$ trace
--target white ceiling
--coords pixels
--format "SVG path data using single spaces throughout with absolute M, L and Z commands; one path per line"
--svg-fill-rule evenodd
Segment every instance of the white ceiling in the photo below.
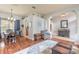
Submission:
M 11 12 L 11 7 L 13 9 L 13 13 L 17 15 L 24 15 L 22 16 L 27 15 L 28 15 L 28 14 L 33 12 L 33 11 L 37 12 L 41 14 L 45 14 L 44 15 L 49 13 L 52 12 L 57 11 L 55 10 L 60 10 L 70 8 L 78 7 L 79 5 L 75 5 L 74 3 L 74 5 L 70 4 L 0 4 L 0 12 L 4 12 L 9 13 Z M 31 7 L 34 6 L 36 6 L 36 9 L 35 10 Z

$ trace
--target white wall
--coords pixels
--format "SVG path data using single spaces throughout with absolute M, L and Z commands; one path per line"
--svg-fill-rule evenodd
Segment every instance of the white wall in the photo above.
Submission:
M 21 24 L 24 24 L 23 32 L 23 36 L 27 37 L 26 36 L 26 26 L 29 26 L 29 33 L 28 37 L 33 40 L 34 39 L 34 35 L 35 33 L 39 33 L 41 30 L 45 30 L 46 28 L 46 24 L 45 19 L 40 16 L 36 15 L 29 15 L 29 16 L 25 18 L 22 22 L 24 22 Z M 26 25 L 26 23 L 27 23 L 27 24 Z
M 76 20 L 69 23 L 70 34 L 70 38 L 71 37 L 76 34 L 77 34 L 77 21 Z
M 75 11 L 77 19 L 76 18 L 77 22 L 77 33 L 79 36 L 79 9 L 76 9 Z
M 50 32 L 50 25 L 52 22 L 52 29 L 53 27 L 52 32 L 53 35 L 57 35 L 58 33 L 58 29 L 60 29 L 60 21 L 63 20 L 68 20 L 68 26 L 70 30 L 70 36 L 74 34 L 77 34 L 79 29 L 78 25 L 79 27 L 79 22 L 76 16 L 76 14 L 74 15 L 73 13 L 73 16 L 64 17 L 64 18 L 59 17 L 61 14 L 62 13 L 58 14 L 56 16 L 56 13 L 54 17 L 53 15 L 55 14 L 49 16 L 49 18 L 47 18 L 48 20 L 48 29 Z M 52 18 L 52 21 L 49 20 Z M 70 11 L 72 12 L 71 9 Z M 50 16 L 51 16 L 52 17 L 50 17 Z M 79 16 L 78 15 L 78 17 L 79 17 Z M 78 21 L 78 22 L 77 23 L 77 21 Z M 77 29 L 77 27 L 78 27 L 78 28 Z
M 31 28 L 29 30 L 29 36 L 30 34 L 29 38 L 33 38 L 33 35 L 35 33 L 40 32 L 40 30 L 47 29 L 50 31 L 50 24 L 52 24 L 52 31 L 53 35 L 57 35 L 58 30 L 60 27 L 60 22 L 61 18 L 59 19 L 60 18 L 55 19 L 54 17 L 52 23 L 50 20 L 50 16 L 54 16 L 53 17 L 61 14 L 63 12 L 59 12 L 59 13 L 54 15 L 53 13 L 52 15 L 52 13 L 46 16 L 45 17 L 47 18 L 42 18 L 37 16 L 37 15 L 34 16 L 30 15 L 24 19 L 27 19 L 27 23 L 31 22 L 32 24 L 31 23 Z M 77 19 L 72 16 L 73 17 L 67 18 L 62 19 L 64 20 L 69 20 L 69 27 L 71 32 L 70 35 L 77 34 L 79 34 L 79 10 L 76 10 L 76 15 Z M 39 27 L 39 24 L 37 23 L 40 23 L 41 21 L 41 24 L 45 27 Z M 71 10 L 73 9 L 69 10 L 69 11 L 73 11 Z M 30 35 L 31 33 L 32 35 Z M 25 32 L 24 31 L 24 33 L 25 33 Z

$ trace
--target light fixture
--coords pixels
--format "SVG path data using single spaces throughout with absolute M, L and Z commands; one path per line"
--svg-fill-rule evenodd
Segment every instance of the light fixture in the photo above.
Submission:
M 32 6 L 33 11 L 32 15 L 35 15 L 35 11 L 36 7 L 34 6 Z
M 70 13 L 65 13 L 61 14 L 61 17 L 64 17 L 68 15 Z
M 12 13 L 13 9 L 11 9 L 11 15 L 8 19 L 12 22 L 15 20 Z
M 67 15 L 64 13 L 63 13 L 59 16 L 64 17 Z
M 36 9 L 36 7 L 34 6 L 31 7 L 34 9 Z
M 32 15 L 36 15 L 42 17 L 43 19 L 44 16 L 43 15 L 41 16 L 38 11 L 38 8 L 36 6 L 32 6 L 33 13 L 32 14 Z

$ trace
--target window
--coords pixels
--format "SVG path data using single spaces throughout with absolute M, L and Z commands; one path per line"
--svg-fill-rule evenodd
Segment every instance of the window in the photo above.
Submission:
M 14 32 L 14 20 L 12 23 L 11 21 L 2 19 L 1 22 L 1 32 L 6 32 L 7 29 L 12 29 Z
M 5 32 L 7 28 L 8 23 L 7 22 L 6 20 L 1 20 L 1 32 Z

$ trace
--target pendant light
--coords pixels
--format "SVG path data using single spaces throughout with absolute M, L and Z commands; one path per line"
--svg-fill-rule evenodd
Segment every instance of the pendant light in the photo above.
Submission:
M 11 10 L 11 17 L 10 15 L 9 19 L 12 23 L 14 21 L 13 12 L 12 14 L 13 10 L 12 8 Z

